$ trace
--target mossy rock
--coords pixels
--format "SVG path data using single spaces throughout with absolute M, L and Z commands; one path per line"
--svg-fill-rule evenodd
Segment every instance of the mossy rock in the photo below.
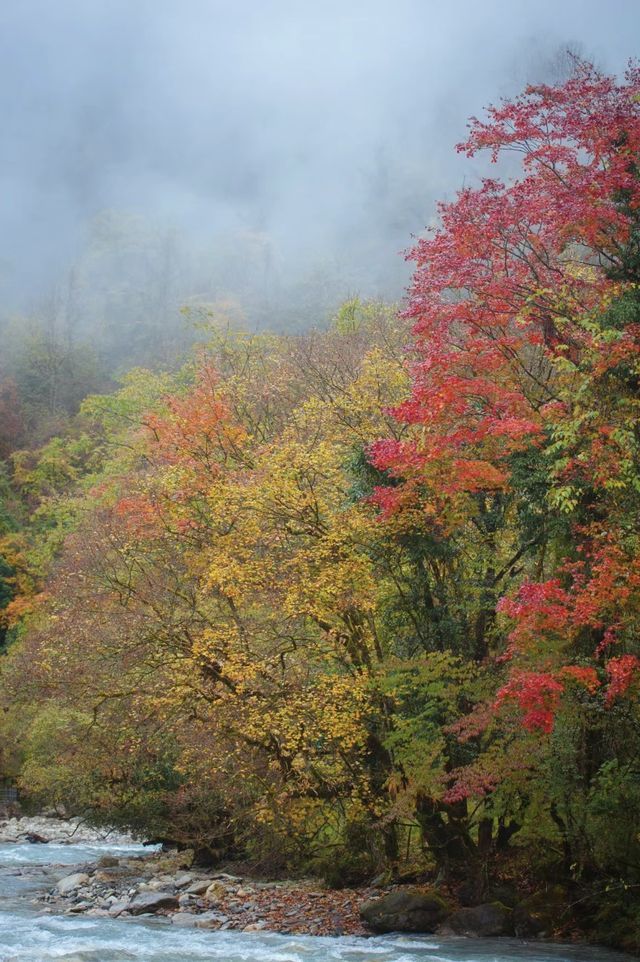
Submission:
M 194 851 L 190 848 L 185 850 L 167 853 L 159 857 L 153 864 L 153 870 L 154 874 L 175 874 L 177 871 L 190 868 L 192 866 L 194 858 Z
M 360 908 L 360 915 L 364 923 L 373 931 L 379 933 L 398 932 L 433 933 L 438 926 L 450 913 L 450 908 L 446 901 L 437 893 L 431 890 L 413 888 L 396 890 L 380 898 L 367 901 Z
M 512 910 L 500 902 L 495 901 L 471 907 L 464 907 L 452 913 L 438 931 L 444 934 L 451 934 L 475 937 L 487 937 L 508 935 L 513 934 Z

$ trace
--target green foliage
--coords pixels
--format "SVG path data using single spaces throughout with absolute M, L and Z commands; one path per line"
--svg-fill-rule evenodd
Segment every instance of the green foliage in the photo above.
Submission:
M 455 756 L 457 765 L 470 760 L 471 756 L 446 730 L 460 715 L 461 705 L 477 696 L 477 670 L 458 656 L 446 651 L 416 656 L 409 660 L 397 657 L 388 660 L 381 689 L 393 705 L 393 726 L 386 737 L 385 744 L 393 756 L 396 767 L 410 776 L 413 791 L 420 790 L 436 796 L 441 790 L 443 775 Z
M 331 328 L 340 334 L 346 336 L 355 334 L 370 335 L 377 330 L 397 324 L 397 306 L 378 300 L 363 300 L 357 295 L 342 302 L 331 323 Z
M 91 773 L 79 772 L 61 763 L 63 756 L 68 753 L 69 744 L 80 743 L 91 723 L 91 716 L 81 711 L 52 705 L 44 707 L 32 721 L 24 736 L 24 761 L 21 772 L 21 780 L 27 794 L 42 804 L 71 803 L 80 811 L 88 807 L 92 798 L 93 778 Z
M 90 765 L 79 747 L 89 741 L 96 721 L 90 713 L 52 703 L 44 706 L 30 722 L 22 739 L 23 757 L 19 782 L 27 799 L 45 808 L 59 803 L 69 810 L 82 813 L 96 823 L 154 835 L 165 835 L 169 832 L 170 814 L 169 799 L 181 785 L 181 779 L 174 767 L 175 751 L 160 743 L 151 750 L 124 742 L 115 730 L 106 735 L 111 744 L 110 758 L 108 745 L 102 745 L 100 749 L 105 755 L 95 754 Z M 129 756 L 126 766 L 121 765 L 123 749 Z

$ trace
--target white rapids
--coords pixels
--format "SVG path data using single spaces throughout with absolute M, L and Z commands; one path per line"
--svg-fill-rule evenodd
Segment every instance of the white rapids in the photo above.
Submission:
M 117 920 L 44 914 L 31 901 L 35 892 L 50 887 L 64 869 L 56 870 L 55 866 L 79 864 L 95 859 L 101 854 L 140 851 L 141 847 L 103 844 L 49 845 L 11 843 L 0 845 L 0 962 L 382 962 L 621 962 L 628 957 L 598 948 L 527 943 L 503 939 L 478 941 L 427 936 L 389 936 L 366 939 L 351 937 L 324 938 L 291 936 L 263 933 L 211 932 L 180 928 L 161 920 Z

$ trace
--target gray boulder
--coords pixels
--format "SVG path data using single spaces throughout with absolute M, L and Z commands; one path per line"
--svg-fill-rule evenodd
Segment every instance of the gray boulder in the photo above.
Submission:
M 85 873 L 74 873 L 59 880 L 55 887 L 58 894 L 61 895 L 68 895 L 75 891 L 90 880 L 89 875 Z
M 69 913 L 80 913 L 84 912 L 93 907 L 93 903 L 89 901 L 80 901 L 71 906 L 68 910 Z
M 481 937 L 498 936 L 512 934 L 512 910 L 508 908 L 498 901 L 467 908 L 463 908 L 452 913 L 437 931 L 442 934 L 451 934 Z
M 203 929 L 218 929 L 227 924 L 229 921 L 228 917 L 220 913 L 213 911 L 202 913 L 196 916 L 196 927 Z
M 435 893 L 427 893 L 416 890 L 402 890 L 389 893 L 381 898 L 367 901 L 360 908 L 360 915 L 364 923 L 372 930 L 379 933 L 396 932 L 433 932 L 436 928 L 450 913 L 445 901 Z
M 118 899 L 113 901 L 109 907 L 108 912 L 111 917 L 117 917 L 127 910 L 130 903 L 128 899 Z
M 212 883 L 212 879 L 204 879 L 202 880 L 194 881 L 187 887 L 185 891 L 187 894 L 200 895 L 204 894 Z
M 168 909 L 177 909 L 179 906 L 178 900 L 173 894 L 165 892 L 142 892 L 133 898 L 127 906 L 127 911 L 133 915 L 138 915 L 146 913 L 154 913 L 161 910 Z
M 189 927 L 196 927 L 198 919 L 198 916 L 192 913 L 178 912 L 171 917 L 171 922 L 175 925 Z

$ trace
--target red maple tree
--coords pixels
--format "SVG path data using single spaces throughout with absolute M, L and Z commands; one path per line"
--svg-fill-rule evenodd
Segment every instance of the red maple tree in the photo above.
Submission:
M 469 138 L 457 148 L 470 156 L 487 149 L 496 163 L 507 150 L 521 154 L 522 176 L 507 183 L 493 178 L 461 190 L 453 202 L 440 206 L 441 225 L 417 243 L 408 256 L 416 263 L 407 311 L 414 322 L 415 354 L 411 396 L 394 414 L 413 429 L 403 440 L 382 440 L 372 448 L 371 461 L 394 481 L 377 489 L 374 499 L 387 515 L 420 505 L 446 535 L 473 510 L 474 496 L 513 492 L 515 459 L 524 451 L 538 451 L 544 467 L 549 505 L 571 525 L 572 543 L 550 578 L 526 580 L 513 597 L 501 601 L 496 608 L 513 623 L 504 651 L 492 653 L 511 664 L 511 673 L 495 699 L 496 712 L 507 702 L 518 704 L 525 727 L 549 733 L 565 686 L 578 683 L 593 691 L 602 683 L 608 704 L 628 690 L 637 676 L 640 661 L 633 649 L 640 585 L 637 574 L 637 496 L 640 491 L 639 443 L 636 430 L 639 399 L 640 301 L 636 293 L 640 276 L 640 68 L 631 64 L 622 83 L 600 73 L 589 63 L 576 61 L 573 77 L 562 86 L 530 85 L 521 96 L 489 109 L 486 120 L 471 120 Z M 585 630 L 593 642 L 585 656 Z

